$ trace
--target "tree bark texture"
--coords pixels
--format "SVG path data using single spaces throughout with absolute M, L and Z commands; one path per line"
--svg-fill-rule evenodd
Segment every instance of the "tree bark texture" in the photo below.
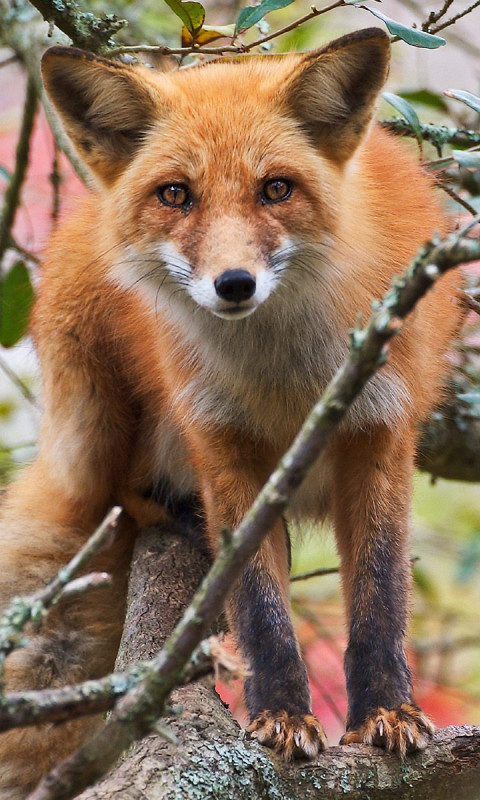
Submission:
M 475 482 L 480 482 L 480 420 L 463 416 L 460 400 L 445 405 L 432 414 L 422 427 L 416 459 L 417 467 L 423 471 L 429 472 L 433 477 L 439 477 L 452 480 Z
M 360 745 L 330 748 L 314 762 L 301 762 L 286 766 L 265 748 L 245 740 L 241 731 L 207 680 L 177 690 L 171 698 L 177 712 L 168 720 L 159 720 L 176 736 L 177 744 L 168 743 L 163 736 L 154 733 L 139 742 L 101 782 L 81 795 L 81 800 L 222 800 L 375 800 L 443 800 L 450 796 L 456 800 L 477 800 L 480 796 L 480 727 L 447 728 L 437 732 L 431 745 L 423 752 L 409 757 L 404 761 L 379 749 Z M 117 665 L 121 669 L 138 660 L 152 657 L 171 631 L 208 566 L 208 559 L 172 528 L 153 527 L 142 532 L 137 542 L 131 574 L 128 615 Z

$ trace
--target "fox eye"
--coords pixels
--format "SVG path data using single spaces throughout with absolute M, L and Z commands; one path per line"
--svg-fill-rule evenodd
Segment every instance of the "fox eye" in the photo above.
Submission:
M 292 191 L 292 185 L 290 181 L 282 178 L 275 178 L 267 181 L 263 186 L 261 199 L 265 203 L 274 203 L 279 202 L 288 198 Z
M 178 184 L 170 183 L 159 186 L 156 191 L 158 197 L 163 204 L 171 207 L 184 208 L 189 205 L 191 202 L 190 194 L 187 186 L 183 184 Z

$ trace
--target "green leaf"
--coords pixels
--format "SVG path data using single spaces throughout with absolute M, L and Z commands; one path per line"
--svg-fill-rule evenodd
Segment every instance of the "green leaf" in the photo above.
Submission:
M 469 151 L 453 150 L 452 155 L 457 163 L 464 167 L 475 168 L 480 168 L 480 151 Z
M 362 5 L 361 8 L 367 10 L 375 16 L 383 21 L 391 34 L 397 36 L 408 44 L 413 46 L 431 49 L 435 49 L 446 44 L 446 40 L 441 37 L 437 36 L 412 28 L 403 25 L 393 20 L 375 9 Z
M 405 118 L 412 128 L 419 142 L 421 142 L 423 139 L 420 121 L 416 112 L 409 102 L 403 98 L 395 94 L 388 92 L 383 92 L 382 94 L 383 98 Z
M 205 8 L 198 2 L 182 2 L 182 0 L 165 0 L 166 3 L 171 9 L 182 21 L 185 26 L 192 36 L 199 30 L 202 28 L 205 17 Z
M 263 0 L 259 5 L 252 7 L 247 7 L 241 10 L 236 21 L 235 30 L 235 34 L 248 29 L 260 21 L 267 13 L 290 5 L 295 0 Z
M 448 107 L 441 94 L 439 94 L 428 89 L 421 89 L 419 90 L 413 90 L 401 91 L 397 94 L 410 102 L 418 103 L 436 110 L 443 112 L 448 110 Z
M 474 95 L 466 91 L 460 90 L 447 90 L 443 93 L 449 97 L 458 100 L 462 102 L 471 108 L 475 111 L 480 114 L 480 97 Z
M 34 294 L 28 270 L 23 261 L 18 261 L 3 278 L 1 286 L 0 317 L 0 344 L 5 347 L 10 347 L 16 344 L 27 331 L 30 313 L 34 298 Z

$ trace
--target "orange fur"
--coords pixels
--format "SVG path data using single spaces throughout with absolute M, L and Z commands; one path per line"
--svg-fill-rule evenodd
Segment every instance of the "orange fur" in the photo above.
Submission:
M 375 98 L 387 73 L 388 41 L 380 32 L 365 31 L 338 41 L 316 54 L 243 59 L 163 74 L 113 63 L 66 48 L 54 48 L 45 55 L 44 81 L 72 139 L 99 181 L 98 187 L 50 241 L 33 326 L 44 377 L 44 413 L 39 460 L 10 488 L 3 514 L 0 601 L 4 605 L 12 593 L 29 591 L 56 571 L 112 503 L 123 500 L 140 522 L 156 517 L 157 507 L 141 498 L 162 476 L 181 494 L 201 492 L 211 547 L 215 550 L 221 526 L 237 524 L 348 350 L 348 332 L 360 311 L 368 316 L 371 300 L 378 297 L 434 230 L 445 230 L 445 220 L 428 179 L 399 142 L 369 125 Z M 421 303 L 392 347 L 390 361 L 371 382 L 292 506 L 293 516 L 319 518 L 331 512 L 336 520 L 348 607 L 357 569 L 365 569 L 377 518 L 392 515 L 398 520 L 400 550 L 407 554 L 409 489 L 416 425 L 437 398 L 445 368 L 443 354 L 459 320 L 453 292 L 458 278 L 449 274 Z M 65 664 L 57 680 L 75 680 L 85 641 L 108 655 L 87 673 L 110 669 L 123 616 L 122 595 L 128 562 L 129 536 L 125 531 L 106 559 L 118 574 L 112 592 L 76 601 L 75 616 L 60 607 L 53 623 L 72 634 L 72 664 Z M 0 800 L 18 799 L 64 750 L 52 738 L 47 757 L 36 742 L 50 741 L 45 729 L 33 729 L 21 746 L 19 733 L 0 736 L 0 789 Z M 214 293 L 214 280 L 232 268 L 245 270 L 258 282 L 253 301 L 239 305 L 250 316 L 231 320 L 231 304 Z M 256 561 L 288 598 L 288 569 L 284 530 L 279 524 L 266 540 Z M 192 190 L 193 206 L 181 210 L 163 205 L 155 190 L 161 185 L 182 184 Z M 266 181 L 281 177 L 293 186 L 289 199 L 271 205 L 259 200 Z M 30 672 L 36 638 L 30 647 L 15 654 L 15 686 L 35 684 Z M 256 727 L 260 741 L 274 738 L 271 718 L 267 734 Z M 294 736 L 282 716 L 282 740 Z

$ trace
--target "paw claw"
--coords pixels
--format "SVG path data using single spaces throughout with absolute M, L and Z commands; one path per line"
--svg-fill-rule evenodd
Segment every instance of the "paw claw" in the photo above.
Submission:
M 378 708 L 368 716 L 362 725 L 356 729 L 348 731 L 341 739 L 341 744 L 362 743 L 383 747 L 389 751 L 398 753 L 402 759 L 407 754 L 423 749 L 428 745 L 429 737 L 434 733 L 434 726 L 418 707 L 405 703 L 394 709 Z
M 327 741 L 322 727 L 316 717 L 310 714 L 295 717 L 290 715 L 285 711 L 275 712 L 264 711 L 254 719 L 247 729 L 248 738 L 254 738 L 261 744 L 272 748 L 287 761 L 297 758 L 314 758 L 327 747 Z

